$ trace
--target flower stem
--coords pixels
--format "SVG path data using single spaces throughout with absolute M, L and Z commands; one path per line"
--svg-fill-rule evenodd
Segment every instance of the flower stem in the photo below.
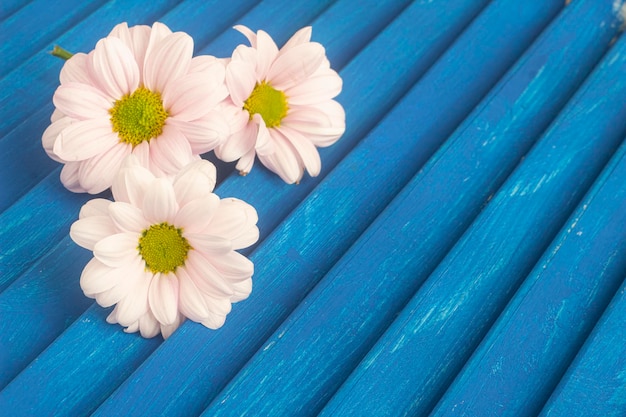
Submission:
M 55 45 L 53 49 L 50 53 L 54 56 L 60 58 L 64 60 L 67 60 L 73 56 L 74 55 L 70 52 L 57 45 Z

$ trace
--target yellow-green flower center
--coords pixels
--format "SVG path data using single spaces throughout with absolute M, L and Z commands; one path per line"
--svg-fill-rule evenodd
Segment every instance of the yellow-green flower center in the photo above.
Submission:
M 268 128 L 279 126 L 282 119 L 287 115 L 288 107 L 287 98 L 283 92 L 275 89 L 265 81 L 257 84 L 247 100 L 245 100 L 243 108 L 250 113 L 250 118 L 256 113 L 260 114 Z
M 184 265 L 188 253 L 192 248 L 188 242 L 182 235 L 182 230 L 164 222 L 164 223 L 151 225 L 148 229 L 143 231 L 139 241 L 138 250 L 146 264 L 146 268 L 154 273 L 159 272 L 163 273 L 174 272 L 177 267 Z
M 121 141 L 136 146 L 144 141 L 148 141 L 161 135 L 165 121 L 168 116 L 161 99 L 161 95 L 157 92 L 153 92 L 142 86 L 129 95 L 125 96 L 115 102 L 114 106 L 109 111 L 114 132 L 117 132 Z

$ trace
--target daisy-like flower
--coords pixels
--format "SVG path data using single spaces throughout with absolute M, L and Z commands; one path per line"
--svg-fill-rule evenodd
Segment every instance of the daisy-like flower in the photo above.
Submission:
M 326 147 L 336 142 L 345 130 L 345 113 L 342 106 L 333 98 L 341 92 L 342 81 L 339 75 L 331 68 L 322 45 L 311 41 L 311 27 L 306 27 L 298 31 L 280 50 L 268 34 L 261 30 L 256 33 L 243 26 L 234 27 L 246 36 L 252 46 L 238 45 L 226 67 L 226 83 L 231 97 L 230 110 L 236 121 L 228 139 L 215 148 L 216 156 L 227 162 L 238 160 L 236 167 L 244 175 L 251 170 L 256 156 L 267 168 L 276 173 L 287 183 L 299 182 L 305 170 L 312 176 L 318 175 L 321 169 L 320 157 L 316 147 Z
M 94 198 L 82 207 L 79 218 L 71 227 L 70 236 L 79 245 L 92 251 L 94 255 L 81 274 L 80 284 L 86 296 L 93 298 L 103 307 L 116 306 L 106 320 L 110 323 L 118 323 L 125 327 L 125 332 L 140 332 L 143 337 L 152 337 L 161 333 L 165 339 L 187 318 L 214 330 L 222 326 L 233 303 L 249 297 L 252 286 L 253 263 L 235 250 L 250 246 L 258 240 L 257 215 L 254 208 L 241 200 L 230 198 L 221 199 L 212 192 L 215 182 L 215 167 L 209 162 L 202 159 L 191 163 L 177 174 L 173 180 L 156 177 L 131 156 L 122 166 L 112 185 L 114 201 Z
M 60 85 L 52 98 L 56 108 L 51 118 L 52 123 L 44 133 L 42 139 L 43 146 L 50 157 L 64 164 L 61 174 L 61 181 L 70 191 L 98 193 L 108 188 L 125 157 L 132 153 L 138 158 L 142 165 L 158 176 L 172 176 L 202 153 L 211 150 L 229 134 L 229 127 L 219 109 L 221 102 L 229 95 L 224 82 L 225 70 L 223 62 L 211 56 L 192 57 L 194 40 L 183 32 L 173 32 L 165 25 L 156 22 L 152 27 L 142 25 L 129 28 L 125 22 L 116 26 L 108 36 L 98 42 L 94 50 L 87 54 L 77 53 L 67 60 L 60 74 Z

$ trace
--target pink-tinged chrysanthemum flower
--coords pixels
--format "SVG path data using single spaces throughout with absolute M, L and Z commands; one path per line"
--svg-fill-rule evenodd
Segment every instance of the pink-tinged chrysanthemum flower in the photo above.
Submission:
M 256 156 L 268 168 L 279 175 L 287 183 L 298 182 L 306 169 L 311 176 L 318 175 L 322 166 L 317 148 L 332 145 L 345 132 L 345 114 L 341 105 L 332 99 L 341 92 L 342 81 L 337 72 L 331 69 L 323 47 L 318 43 L 310 42 L 311 28 L 306 27 L 298 31 L 280 50 L 266 32 L 260 30 L 256 34 L 244 26 L 236 26 L 248 39 L 251 46 L 240 45 L 236 48 L 226 69 L 226 80 L 232 104 L 231 111 L 236 121 L 229 138 L 215 148 L 216 156 L 225 161 L 238 161 L 236 168 L 244 175 L 251 170 Z
M 250 246 L 258 240 L 257 215 L 254 208 L 241 200 L 230 198 L 221 199 L 212 192 L 215 182 L 215 167 L 209 162 L 201 159 L 193 162 L 177 174 L 174 179 L 158 178 L 140 165 L 136 158 L 130 156 L 115 178 L 112 187 L 114 202 L 104 199 L 92 199 L 81 208 L 79 219 L 71 227 L 70 236 L 79 245 L 94 252 L 94 257 L 85 267 L 80 279 L 81 288 L 88 297 L 94 298 L 103 307 L 115 306 L 106 321 L 121 324 L 127 332 L 140 332 L 143 337 L 153 337 L 161 332 L 166 339 L 187 317 L 213 330 L 223 325 L 226 315 L 231 311 L 231 303 L 247 298 L 252 289 L 253 263 L 235 250 Z
M 44 133 L 42 140 L 44 148 L 50 157 L 64 164 L 60 179 L 66 187 L 75 192 L 98 193 L 108 188 L 125 157 L 132 153 L 138 158 L 142 165 L 159 177 L 173 175 L 201 154 L 212 149 L 229 134 L 229 127 L 219 110 L 220 104 L 229 95 L 224 82 L 225 69 L 222 61 L 210 56 L 192 57 L 193 41 L 189 35 L 181 32 L 173 32 L 163 24 L 156 23 L 152 26 L 135 26 L 130 28 L 124 23 L 116 26 L 108 36 L 98 42 L 94 50 L 87 54 L 77 53 L 66 62 L 60 74 L 61 83 L 52 98 L 56 108 L 51 119 L 52 123 Z

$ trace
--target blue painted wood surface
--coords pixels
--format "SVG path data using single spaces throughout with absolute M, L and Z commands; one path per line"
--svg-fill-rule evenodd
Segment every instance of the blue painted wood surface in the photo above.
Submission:
M 4 48 L 22 48 L 0 67 L 0 408 L 11 415 L 244 415 L 396 415 L 408 410 L 426 416 L 436 404 L 435 415 L 488 415 L 507 405 L 510 415 L 530 415 L 542 410 L 547 415 L 594 415 L 593 406 L 610 416 L 624 411 L 623 289 L 618 288 L 626 272 L 623 257 L 623 149 L 618 152 L 569 220 L 565 220 L 626 135 L 624 103 L 626 40 L 619 40 L 583 85 L 583 81 L 618 34 L 620 0 L 575 0 L 564 10 L 563 0 L 462 0 L 453 5 L 443 0 L 336 1 L 288 2 L 284 0 L 156 1 L 61 2 L 53 12 L 45 13 L 44 2 L 8 1 L 0 6 L 0 37 Z M 322 150 L 323 174 L 289 187 L 260 167 L 240 178 L 229 164 L 219 163 L 217 194 L 243 198 L 258 207 L 261 242 L 246 252 L 256 263 L 252 298 L 235 305 L 224 327 L 214 332 L 187 322 L 166 342 L 129 335 L 103 321 L 109 311 L 91 303 L 80 291 L 77 278 L 90 253 L 75 246 L 66 234 L 86 196 L 69 193 L 58 183 L 59 168 L 41 149 L 40 138 L 52 111 L 51 99 L 62 63 L 45 53 L 56 42 L 74 51 L 87 51 L 118 22 L 151 23 L 158 20 L 194 36 L 196 52 L 226 56 L 244 39 L 229 26 L 239 23 L 267 31 L 281 44 L 302 25 L 313 24 L 313 39 L 324 44 L 332 64 L 344 78 L 344 91 L 338 98 L 347 110 L 347 134 L 334 146 Z M 518 361 L 494 375 L 493 361 L 506 355 Z M 47 26 L 23 43 L 22 38 L 36 26 Z M 599 320 L 603 308 L 617 291 L 616 298 Z

